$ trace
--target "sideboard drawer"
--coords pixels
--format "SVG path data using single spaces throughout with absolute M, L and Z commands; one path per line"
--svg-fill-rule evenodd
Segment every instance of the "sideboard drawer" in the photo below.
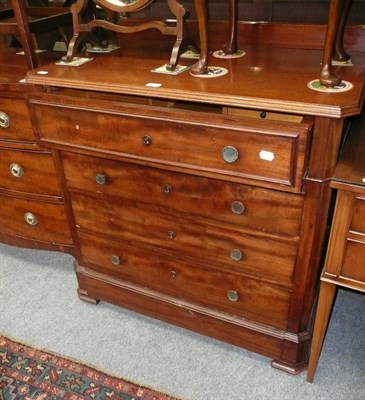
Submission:
M 29 113 L 27 107 L 25 100 L 14 98 L 0 98 L 0 140 L 34 142 L 35 139 Z
M 42 194 L 47 195 L 60 196 L 60 190 L 52 157 L 49 153 L 11 150 L 0 149 L 0 187 L 5 189 L 30 193 L 35 194 Z
M 359 241 L 347 239 L 345 246 L 342 266 L 340 271 L 339 276 L 348 280 L 358 281 L 361 282 L 365 282 L 365 266 L 364 262 L 365 258 L 365 238 L 361 237 L 363 241 Z
M 193 264 L 166 257 L 160 254 L 147 253 L 133 246 L 127 246 L 110 240 L 102 239 L 92 235 L 80 233 L 79 237 L 84 265 L 111 276 L 162 292 L 162 293 L 186 300 L 224 312 L 271 325 L 278 328 L 284 329 L 286 325 L 290 296 L 291 292 L 266 283 L 225 272 L 221 272 L 210 269 L 203 269 Z
M 49 242 L 57 244 L 71 244 L 71 233 L 67 222 L 63 204 L 57 204 L 34 201 L 22 199 L 16 199 L 9 196 L 0 196 L 0 214 L 1 222 L 0 229 L 2 233 L 18 236 L 40 241 Z
M 213 264 L 225 271 L 234 271 L 260 277 L 287 286 L 291 286 L 297 251 L 297 241 L 292 239 L 259 233 L 245 231 L 238 228 L 224 225 L 200 224 L 191 219 L 175 217 L 159 210 L 147 208 L 141 204 L 135 204 L 124 201 L 116 201 L 102 200 L 79 194 L 71 194 L 72 204 L 76 226 L 79 230 L 92 232 L 119 240 L 131 245 L 139 243 L 146 247 L 153 247 L 164 253 L 181 258 L 187 257 L 200 263 Z
M 240 118 L 214 114 L 176 111 L 143 107 L 143 113 L 139 107 L 124 106 L 104 108 L 102 102 L 98 109 L 88 107 L 88 103 L 76 99 L 66 101 L 62 104 L 43 102 L 32 99 L 30 103 L 36 125 L 36 132 L 41 140 L 58 145 L 113 154 L 136 161 L 155 163 L 228 176 L 236 179 L 266 182 L 294 191 L 300 191 L 306 164 L 307 144 L 311 127 L 309 123 L 298 123 Z
M 101 198 L 108 196 L 117 196 L 135 202 L 151 202 L 162 209 L 168 209 L 189 215 L 212 219 L 258 230 L 292 236 L 299 235 L 300 230 L 303 202 L 303 196 L 208 178 L 172 172 L 121 162 L 112 161 L 99 158 L 70 153 L 62 153 L 62 161 L 68 188 L 73 191 L 97 193 Z
M 357 195 L 354 201 L 354 207 L 352 213 L 352 217 L 349 229 L 352 231 L 360 233 L 365 235 L 365 198 Z

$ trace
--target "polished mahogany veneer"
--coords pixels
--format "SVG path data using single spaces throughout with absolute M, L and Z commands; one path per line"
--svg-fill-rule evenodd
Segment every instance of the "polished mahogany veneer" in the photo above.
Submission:
M 52 63 L 28 74 L 27 81 L 45 90 L 29 95 L 29 107 L 38 144 L 53 151 L 76 249 L 75 266 L 81 299 L 92 302 L 107 301 L 257 352 L 273 358 L 273 366 L 295 374 L 306 367 L 311 336 L 311 323 L 331 193 L 329 181 L 333 174 L 348 117 L 359 113 L 364 99 L 365 59 L 363 53 L 356 53 L 356 66 L 342 69 L 341 75 L 355 86 L 345 93 L 319 93 L 308 88 L 307 83 L 317 76 L 321 55 L 321 50 L 246 45 L 244 58 L 229 60 L 214 59 L 215 65 L 227 68 L 228 74 L 217 78 L 196 78 L 188 72 L 175 76 L 152 73 L 152 69 L 163 64 L 169 56 L 169 44 L 161 42 L 157 53 L 152 41 L 135 40 L 108 55 L 92 55 L 93 60 L 79 67 L 61 66 Z

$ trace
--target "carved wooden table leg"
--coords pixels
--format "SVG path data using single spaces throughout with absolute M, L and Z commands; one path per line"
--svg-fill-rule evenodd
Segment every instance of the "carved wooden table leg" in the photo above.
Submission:
M 177 0 L 168 0 L 168 5 L 171 11 L 176 17 L 176 40 L 172 50 L 170 61 L 167 65 L 167 70 L 174 70 L 177 64 L 179 56 L 183 50 L 190 46 L 197 52 L 197 47 L 193 41 L 188 33 L 187 28 L 185 16 L 186 16 L 187 12 L 186 8 L 180 4 Z
M 348 10 L 346 10 L 349 6 L 347 3 L 351 0 L 331 0 L 327 25 L 327 29 L 324 48 L 322 61 L 322 65 L 319 79 L 321 84 L 327 86 L 336 86 L 341 82 L 341 78 L 334 72 L 332 65 L 332 60 L 335 53 L 336 43 L 342 42 L 342 40 L 339 36 L 343 35 L 344 27 L 347 17 Z
M 226 45 L 222 49 L 225 54 L 233 54 L 237 52 L 238 51 L 237 36 L 237 28 L 238 12 L 237 8 L 238 4 L 238 0 L 229 0 L 229 20 L 230 36 L 229 40 Z
M 342 10 L 341 18 L 338 26 L 333 58 L 336 61 L 340 61 L 345 62 L 349 60 L 351 56 L 347 54 L 344 48 L 344 38 L 345 28 L 349 13 L 352 4 L 352 0 L 344 0 L 344 4 Z
M 82 37 L 83 32 L 80 32 L 79 27 L 82 21 L 82 17 L 86 10 L 90 10 L 90 7 L 94 7 L 94 2 L 87 0 L 78 0 L 70 6 L 70 10 L 72 14 L 73 26 L 73 36 L 70 41 L 69 44 L 66 56 L 63 57 L 63 60 L 69 62 L 73 59 L 78 46 L 80 44 Z
M 198 21 L 200 41 L 200 59 L 191 69 L 191 74 L 196 75 L 207 73 L 208 51 L 208 34 L 207 11 L 206 0 L 195 0 L 194 3 Z M 238 51 L 237 38 L 237 21 L 238 17 L 237 8 L 237 0 L 229 0 L 229 12 L 230 16 L 229 20 L 230 24 L 230 37 L 228 42 L 222 49 L 225 54 L 233 54 Z
M 191 68 L 191 74 L 196 75 L 203 74 L 207 72 L 208 48 L 208 37 L 207 14 L 207 9 L 206 0 L 194 0 L 194 3 L 198 21 L 200 42 L 200 58 L 198 62 L 194 64 Z

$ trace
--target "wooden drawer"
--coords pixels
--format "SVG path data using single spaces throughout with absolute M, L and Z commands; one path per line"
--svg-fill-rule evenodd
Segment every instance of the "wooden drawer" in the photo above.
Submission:
M 36 132 L 40 139 L 56 147 L 71 146 L 83 151 L 92 150 L 132 159 L 136 162 L 158 163 L 171 168 L 182 168 L 202 171 L 206 174 L 217 174 L 227 176 L 234 180 L 260 182 L 264 185 L 278 185 L 285 190 L 300 191 L 306 164 L 307 144 L 311 125 L 307 123 L 299 123 L 252 119 L 213 114 L 164 109 L 160 108 L 125 106 L 100 103 L 100 108 L 89 108 L 86 100 L 62 98 L 62 104 L 30 100 L 36 125 Z
M 35 194 L 40 194 L 56 196 L 60 196 L 60 190 L 52 157 L 49 153 L 39 152 L 28 152 L 24 151 L 0 149 L 0 187 L 5 189 Z
M 0 98 L 0 140 L 13 141 L 30 141 L 34 143 L 35 139 L 29 113 L 24 99 L 8 98 Z
M 287 286 L 291 285 L 298 244 L 295 240 L 261 233 L 249 232 L 236 227 L 208 224 L 200 224 L 192 218 L 179 218 L 159 208 L 151 209 L 141 203 L 137 204 L 123 200 L 118 201 L 102 200 L 80 194 L 72 194 L 72 205 L 75 217 L 76 225 L 79 230 L 93 232 L 103 236 L 121 240 L 130 245 L 142 245 L 158 249 L 162 252 L 181 258 L 188 258 L 202 264 L 215 265 L 225 271 L 234 271 L 260 277 Z
M 40 241 L 51 242 L 55 244 L 71 244 L 71 236 L 65 213 L 63 204 L 57 204 L 34 201 L 22 199 L 16 199 L 9 196 L 0 196 L 0 214 L 1 222 L 0 229 L 3 233 L 22 237 Z
M 135 247 L 125 245 L 80 232 L 79 236 L 83 261 L 84 265 L 111 276 L 162 292 L 162 293 L 186 300 L 221 311 L 250 319 L 279 328 L 284 329 L 286 325 L 290 296 L 290 292 L 268 284 L 236 275 L 209 269 L 203 269 L 186 262 L 170 259 L 159 254 L 147 253 Z M 233 296 L 230 301 L 228 295 Z
M 355 200 L 354 207 L 352 211 L 352 217 L 349 229 L 352 231 L 360 233 L 365 234 L 365 198 L 358 196 L 357 196 Z
M 346 241 L 343 259 L 342 267 L 339 276 L 348 280 L 353 280 L 361 282 L 365 282 L 365 266 L 364 262 L 365 258 L 365 238 L 361 236 L 362 241 L 357 241 L 349 239 Z
M 213 179 L 177 173 L 126 163 L 111 161 L 94 157 L 88 157 L 71 153 L 62 153 L 63 166 L 68 188 L 74 191 L 97 193 L 101 197 L 112 195 L 121 197 L 130 201 L 152 203 L 158 207 L 200 217 L 214 219 L 218 221 L 227 222 L 257 230 L 288 235 L 299 235 L 303 203 L 303 196 L 276 191 Z

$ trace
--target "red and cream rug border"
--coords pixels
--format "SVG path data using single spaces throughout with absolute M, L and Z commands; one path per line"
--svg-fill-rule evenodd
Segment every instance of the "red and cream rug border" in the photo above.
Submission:
M 125 379 L 114 376 L 97 368 L 67 357 L 45 350 L 38 349 L 5 335 L 0 334 L 0 399 L 9 399 L 18 398 L 43 400 L 41 399 L 54 400 L 59 399 L 82 400 L 86 399 L 101 400 L 178 400 L 178 398 Z

